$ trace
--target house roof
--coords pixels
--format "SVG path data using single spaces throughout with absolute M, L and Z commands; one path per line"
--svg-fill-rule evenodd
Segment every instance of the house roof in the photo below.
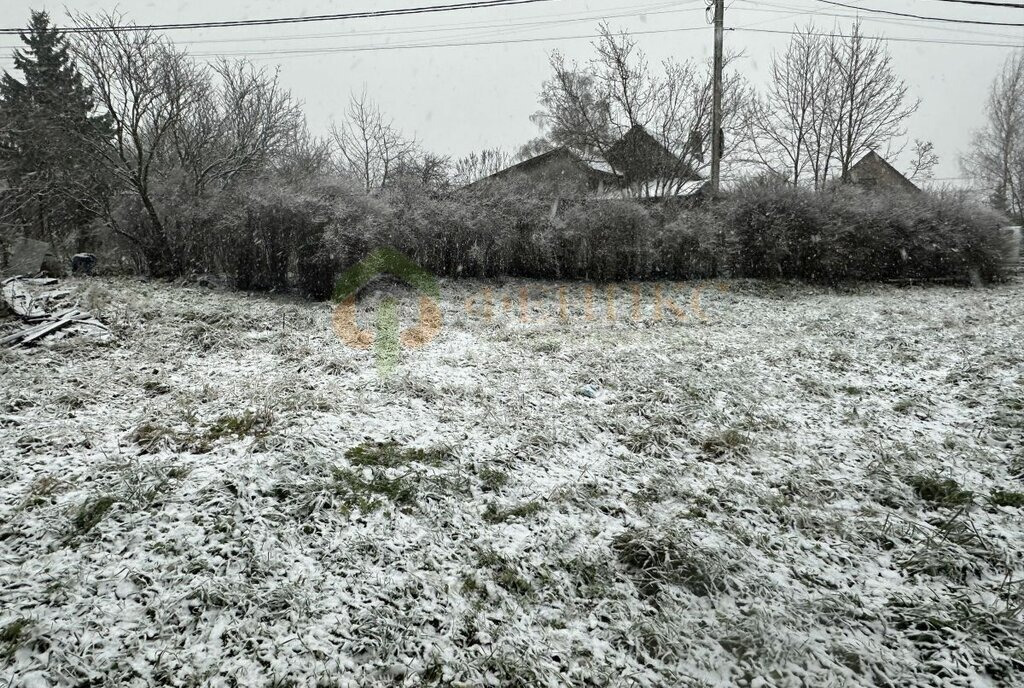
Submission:
M 607 160 L 631 183 L 663 177 L 694 177 L 692 166 L 675 154 L 648 132 L 642 125 L 635 124 L 623 136 L 610 147 L 607 153 Z
M 856 185 L 868 187 L 888 187 L 913 192 L 919 192 L 920 188 L 873 150 L 869 150 L 857 163 L 850 167 L 849 174 L 850 182 Z
M 607 151 L 607 160 L 585 158 L 566 146 L 555 148 L 508 167 L 469 184 L 468 188 L 487 180 L 501 178 L 514 173 L 527 173 L 557 159 L 562 159 L 578 167 L 593 179 L 617 183 L 643 184 L 653 188 L 659 186 L 659 180 L 670 178 L 687 178 L 697 181 L 701 180 L 690 166 L 670 151 L 640 125 L 634 125 Z
M 627 189 L 622 188 L 609 190 L 598 197 L 605 199 L 628 198 L 644 198 L 651 199 L 674 198 L 680 199 L 693 198 L 706 190 L 711 182 L 706 179 L 697 179 L 676 183 L 665 179 L 659 178 L 633 184 Z
M 587 161 L 568 147 L 562 146 L 550 150 L 498 171 L 469 184 L 467 188 L 488 180 L 499 179 L 517 173 L 525 173 L 556 160 L 561 159 L 579 168 L 588 175 L 596 175 L 600 177 L 618 177 L 604 161 Z

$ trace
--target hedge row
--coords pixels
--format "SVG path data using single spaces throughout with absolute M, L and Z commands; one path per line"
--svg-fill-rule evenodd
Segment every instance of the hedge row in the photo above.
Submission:
M 305 291 L 323 297 L 330 293 L 332 277 L 374 249 L 385 245 L 401 252 L 436 275 L 454 277 L 512 276 L 598 280 L 711 278 L 721 276 L 799 279 L 818 282 L 904 278 L 1000 278 L 1006 250 L 998 228 L 1006 222 L 997 214 L 959 197 L 928 194 L 879 195 L 847 189 L 821 193 L 787 187 L 749 186 L 703 208 L 671 210 L 619 199 L 554 206 L 512 183 L 485 191 L 438 198 L 413 193 L 395 194 L 386 199 L 350 198 L 334 205 L 338 221 L 329 223 L 318 244 L 301 255 L 299 274 Z

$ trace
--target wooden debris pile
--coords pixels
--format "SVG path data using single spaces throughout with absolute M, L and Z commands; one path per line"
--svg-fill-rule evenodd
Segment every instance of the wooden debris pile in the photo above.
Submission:
M 0 296 L 7 308 L 27 326 L 13 333 L 0 337 L 0 346 L 14 347 L 31 345 L 58 332 L 73 328 L 109 333 L 109 329 L 89 313 L 76 308 L 60 308 L 61 303 L 70 292 L 47 288 L 57 286 L 58 280 L 51 278 L 29 278 L 13 277 L 0 282 Z

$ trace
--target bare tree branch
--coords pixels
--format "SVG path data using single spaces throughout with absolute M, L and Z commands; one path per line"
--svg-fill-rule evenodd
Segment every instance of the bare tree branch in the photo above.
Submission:
M 341 171 L 355 176 L 367 192 L 377 192 L 387 187 L 395 170 L 417 151 L 416 140 L 405 138 L 390 120 L 386 120 L 378 107 L 368 96 L 365 89 L 357 96 L 352 93 L 345 117 L 341 123 L 332 123 L 330 131 L 338 156 L 338 166 Z

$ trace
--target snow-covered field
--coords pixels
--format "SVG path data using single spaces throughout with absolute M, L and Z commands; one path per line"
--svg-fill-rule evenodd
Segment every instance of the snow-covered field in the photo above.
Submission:
M 328 304 L 124 280 L 64 280 L 76 299 L 114 329 L 114 340 L 65 340 L 0 355 L 0 685 L 265 686 L 425 685 L 614 686 L 1018 686 L 1024 684 L 1024 284 L 981 289 L 868 287 L 842 292 L 792 285 L 737 282 L 703 288 L 695 310 L 690 284 L 661 287 L 688 316 L 667 310 L 654 322 L 654 284 L 639 285 L 639 314 L 629 285 L 616 288 L 614 321 L 609 322 L 605 290 L 531 282 L 441 284 L 444 327 L 423 349 L 405 351 L 391 376 L 380 377 L 372 352 L 347 348 L 333 332 Z M 361 302 L 362 322 L 372 325 L 373 294 Z M 524 321 L 520 290 L 529 292 Z

